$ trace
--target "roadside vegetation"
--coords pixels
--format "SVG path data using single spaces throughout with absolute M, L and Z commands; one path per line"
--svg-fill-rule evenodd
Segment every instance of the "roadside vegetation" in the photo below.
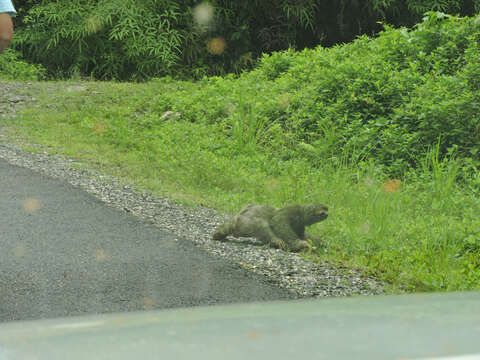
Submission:
M 480 103 L 480 22 L 478 18 L 457 17 L 431 11 L 413 30 L 387 27 L 375 38 L 363 36 L 348 44 L 297 51 L 290 50 L 264 55 L 252 71 L 220 77 L 205 77 L 198 81 L 184 81 L 163 77 L 143 83 L 127 83 L 87 81 L 39 83 L 38 106 L 27 109 L 1 124 L 12 140 L 25 140 L 47 146 L 50 150 L 79 159 L 86 164 L 135 182 L 139 187 L 194 205 L 202 205 L 232 212 L 251 202 L 281 206 L 294 203 L 319 202 L 329 205 L 330 218 L 313 228 L 324 237 L 324 244 L 314 244 L 313 259 L 330 261 L 375 275 L 389 282 L 393 291 L 440 291 L 480 289 L 480 124 L 478 120 Z
M 18 13 L 15 22 L 16 31 L 14 45 L 28 61 L 42 64 L 46 70 L 45 76 L 51 79 L 69 78 L 80 75 L 102 80 L 141 80 L 168 75 L 179 77 L 199 79 L 206 75 L 224 75 L 228 73 L 240 73 L 255 66 L 257 60 L 262 54 L 292 48 L 299 50 L 319 45 L 328 46 L 350 41 L 360 35 L 375 35 L 381 28 L 380 22 L 398 26 L 412 26 L 421 20 L 425 11 L 437 11 L 465 16 L 472 16 L 480 11 L 480 0 L 301 0 L 247 0 L 243 1 L 219 0 L 14 0 Z
M 45 69 L 40 65 L 31 64 L 21 59 L 20 54 L 16 51 L 11 49 L 7 49 L 0 57 L 0 80 L 26 81 L 43 79 L 45 74 Z

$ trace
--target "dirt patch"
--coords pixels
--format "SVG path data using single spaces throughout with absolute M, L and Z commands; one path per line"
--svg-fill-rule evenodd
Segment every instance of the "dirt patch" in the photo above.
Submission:
M 0 120 L 9 117 L 14 116 L 16 112 L 22 109 L 31 104 L 36 103 L 36 99 L 34 95 L 33 96 L 34 90 L 38 86 L 31 83 L 3 82 L 0 82 Z

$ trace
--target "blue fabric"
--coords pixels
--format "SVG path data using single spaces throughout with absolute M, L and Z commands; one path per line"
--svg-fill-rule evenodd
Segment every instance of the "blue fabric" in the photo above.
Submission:
M 12 16 L 15 12 L 16 13 L 15 9 L 11 1 L 12 0 L 0 0 L 0 13 L 9 12 Z

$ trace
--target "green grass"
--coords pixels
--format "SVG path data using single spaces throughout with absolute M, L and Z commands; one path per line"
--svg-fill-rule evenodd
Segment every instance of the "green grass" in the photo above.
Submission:
M 314 226 L 313 231 L 324 236 L 325 246 L 316 248 L 312 257 L 319 261 L 329 261 L 376 275 L 391 284 L 390 291 L 442 291 L 480 289 L 480 199 L 478 191 L 479 176 L 461 185 L 457 180 L 466 167 L 452 156 L 439 159 L 438 148 L 432 147 L 417 170 L 406 174 L 401 181 L 389 178 L 373 161 L 354 163 L 346 161 L 346 155 L 340 154 L 334 159 L 320 158 L 310 144 L 298 143 L 295 151 L 304 156 L 286 156 L 285 148 L 294 144 L 288 132 L 257 116 L 255 104 L 235 103 L 223 95 L 223 88 L 216 91 L 208 84 L 159 79 L 143 84 L 105 82 L 57 83 L 37 83 L 39 105 L 22 111 L 18 116 L 1 124 L 12 141 L 36 143 L 46 146 L 50 152 L 65 154 L 101 171 L 135 182 L 138 187 L 194 205 L 202 205 L 233 212 L 250 202 L 268 203 L 278 206 L 294 203 L 321 202 L 329 205 L 330 215 L 327 220 Z M 167 105 L 165 98 L 176 98 L 182 102 L 196 101 L 195 113 L 187 114 L 189 107 L 170 109 L 181 112 L 181 119 L 161 119 Z M 213 102 L 215 111 L 214 116 L 206 110 Z M 223 121 L 231 114 L 233 121 Z M 248 97 L 252 94 L 246 91 L 242 96 Z M 205 98 L 205 91 L 213 92 Z M 335 141 L 325 137 L 326 143 Z

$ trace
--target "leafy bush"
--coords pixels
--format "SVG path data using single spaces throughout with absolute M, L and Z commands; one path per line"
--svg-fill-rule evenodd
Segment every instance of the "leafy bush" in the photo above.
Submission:
M 12 49 L 6 49 L 0 56 L 0 79 L 7 80 L 24 81 L 35 80 L 39 80 L 43 78 L 45 74 L 45 69 L 40 65 L 36 65 L 30 64 L 20 59 L 20 54 Z
M 76 74 L 91 76 L 101 79 L 124 79 L 133 77 L 142 78 L 148 76 L 165 74 L 175 64 L 179 61 L 181 54 L 180 47 L 182 40 L 182 33 L 174 26 L 180 17 L 179 8 L 175 2 L 123 0 L 100 0 L 96 1 L 84 0 L 61 0 L 41 2 L 33 6 L 23 20 L 26 26 L 18 30 L 14 42 L 26 57 L 42 64 L 53 74 L 58 77 Z
M 238 126 L 239 106 L 248 109 L 244 127 L 252 127 L 246 123 L 262 124 L 260 132 L 264 135 L 250 138 L 257 143 L 273 145 L 284 158 L 306 156 L 311 162 L 340 161 L 358 162 L 373 160 L 392 174 L 400 175 L 417 166 L 426 153 L 438 144 L 440 158 L 450 153 L 479 165 L 480 131 L 477 119 L 480 103 L 479 81 L 480 75 L 479 56 L 480 24 L 477 19 L 453 17 L 439 13 L 429 13 L 414 30 L 386 28 L 376 39 L 361 37 L 352 43 L 327 49 L 321 47 L 300 52 L 288 51 L 263 56 L 256 69 L 239 77 L 208 78 L 197 84 L 195 89 L 181 93 L 162 94 L 155 101 L 160 111 L 173 110 L 181 112 L 186 120 L 221 124 L 233 137 Z
M 66 77 L 76 74 L 103 79 L 140 79 L 165 75 L 186 75 L 198 78 L 207 75 L 224 75 L 231 72 L 238 73 L 246 69 L 251 69 L 262 54 L 289 48 L 302 49 L 320 45 L 327 46 L 350 41 L 360 34 L 373 35 L 380 30 L 380 21 L 396 25 L 411 26 L 419 20 L 425 11 L 434 10 L 472 15 L 480 9 L 480 0 L 465 2 L 458 0 L 371 0 L 364 2 L 349 0 L 327 0 L 319 2 L 315 0 L 266 0 L 244 1 L 218 0 L 203 1 L 157 0 L 17 0 L 19 15 L 16 21 L 17 34 L 16 45 L 30 61 L 43 63 L 52 77 Z M 199 5 L 211 8 L 212 16 L 207 26 L 199 25 L 193 16 Z

